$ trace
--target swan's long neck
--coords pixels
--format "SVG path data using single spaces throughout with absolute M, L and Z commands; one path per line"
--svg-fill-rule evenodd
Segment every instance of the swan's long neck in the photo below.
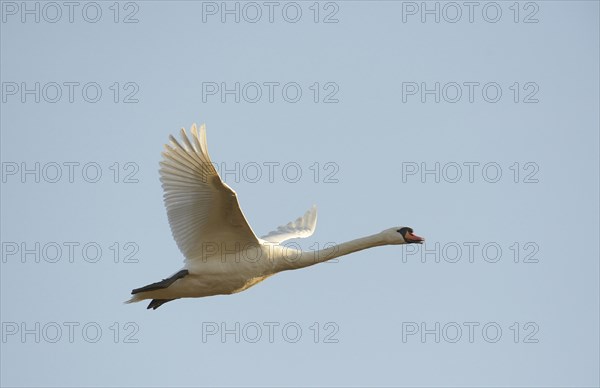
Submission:
M 277 266 L 278 271 L 283 271 L 303 268 L 323 262 L 355 252 L 369 248 L 388 244 L 380 233 L 373 235 L 353 240 L 336 245 L 330 245 L 320 250 L 314 251 L 298 251 L 292 252 L 288 251 L 280 261 Z

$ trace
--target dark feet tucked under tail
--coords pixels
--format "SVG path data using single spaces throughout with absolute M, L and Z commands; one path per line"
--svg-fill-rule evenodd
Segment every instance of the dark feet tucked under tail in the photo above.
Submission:
M 165 303 L 166 303 L 171 301 L 175 299 L 153 299 L 149 304 L 147 307 L 147 309 L 152 309 L 156 310 L 159 307 Z
M 184 277 L 189 274 L 188 270 L 181 270 L 175 274 L 171 277 L 155 283 L 139 288 L 132 290 L 131 294 L 136 294 L 141 292 L 152 291 L 167 288 L 171 285 L 177 280 Z M 161 303 L 167 303 L 163 302 Z M 165 300 L 168 301 L 170 300 Z

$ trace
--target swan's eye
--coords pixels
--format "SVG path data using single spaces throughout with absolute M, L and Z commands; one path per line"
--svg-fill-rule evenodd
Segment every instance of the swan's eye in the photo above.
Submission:
M 412 233 L 412 232 L 411 228 L 405 227 L 398 229 L 397 232 L 399 233 L 404 237 L 408 231 L 409 232 Z

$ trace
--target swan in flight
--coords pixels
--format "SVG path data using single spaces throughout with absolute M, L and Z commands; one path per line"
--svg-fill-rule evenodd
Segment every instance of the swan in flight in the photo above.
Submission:
M 257 237 L 249 225 L 240 207 L 235 191 L 222 181 L 210 159 L 207 148 L 205 124 L 198 129 L 195 124 L 191 128 L 191 138 L 181 128 L 181 143 L 170 135 L 170 143 L 166 144 L 160 168 L 160 178 L 164 192 L 164 200 L 173 237 L 185 257 L 184 268 L 164 280 L 132 290 L 133 297 L 127 303 L 151 299 L 147 309 L 156 309 L 165 303 L 176 299 L 238 293 L 279 272 L 303 268 L 371 247 L 396 244 L 421 243 L 425 240 L 414 234 L 411 227 L 394 227 L 373 235 L 346 242 L 318 251 L 302 251 L 281 244 L 286 240 L 311 236 L 316 229 L 317 211 L 315 205 L 296 220 L 278 228 L 262 237 Z

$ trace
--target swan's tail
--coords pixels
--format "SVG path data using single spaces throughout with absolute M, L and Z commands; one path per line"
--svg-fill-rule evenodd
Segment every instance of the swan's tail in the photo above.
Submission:
M 155 309 L 164 304 L 177 298 L 165 298 L 165 296 L 173 296 L 173 293 L 165 293 L 164 291 L 176 281 L 184 277 L 190 273 L 185 269 L 180 271 L 168 278 L 162 280 L 162 281 L 150 284 L 146 286 L 132 290 L 133 296 L 124 303 L 133 303 L 148 299 L 152 299 L 147 308 Z
M 155 310 L 162 305 L 167 302 L 175 300 L 176 299 L 152 299 L 148 306 L 147 305 L 147 309 L 153 309 Z M 150 299 L 149 298 L 141 296 L 141 294 L 135 294 L 128 300 L 123 303 L 127 304 L 139 302 L 146 299 Z
M 124 301 L 125 304 L 127 304 L 139 302 L 147 298 L 142 297 L 142 295 L 140 294 L 135 294 L 128 300 Z

